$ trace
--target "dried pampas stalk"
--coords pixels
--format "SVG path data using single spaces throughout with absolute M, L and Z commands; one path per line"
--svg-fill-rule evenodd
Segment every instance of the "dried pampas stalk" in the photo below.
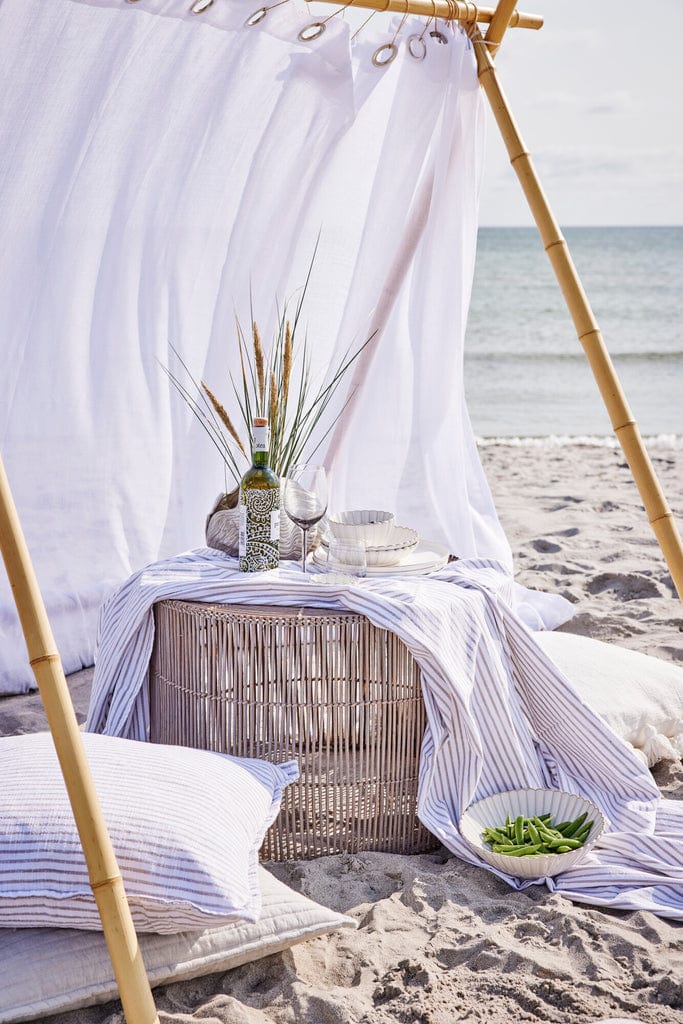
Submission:
M 260 412 L 264 411 L 265 385 L 265 380 L 264 357 L 258 327 L 255 321 L 253 323 L 253 343 L 255 362 L 259 393 Z
M 270 374 L 269 397 L 269 418 L 271 438 L 275 438 L 277 431 L 277 418 L 278 414 L 277 391 L 277 386 L 274 372 L 271 370 Z
M 290 323 L 288 320 L 286 324 L 285 341 L 283 363 L 283 391 L 282 404 L 283 410 L 286 410 L 293 359 L 293 351 L 292 336 Z
M 209 388 L 202 380 L 201 385 L 221 421 L 224 425 L 244 456 L 248 458 L 243 444 L 226 410 Z

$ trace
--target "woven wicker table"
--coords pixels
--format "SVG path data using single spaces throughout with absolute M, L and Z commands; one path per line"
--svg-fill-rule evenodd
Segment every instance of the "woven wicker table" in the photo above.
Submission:
M 166 600 L 155 605 L 156 635 L 149 676 L 151 733 L 152 742 L 179 744 L 279 762 L 295 758 L 301 769 L 301 779 L 286 789 L 280 814 L 267 833 L 260 856 L 265 860 L 306 859 L 347 851 L 423 852 L 440 844 L 416 817 L 420 746 L 426 722 L 418 667 L 405 645 L 391 632 L 376 627 L 360 614 L 309 608 L 262 608 Z

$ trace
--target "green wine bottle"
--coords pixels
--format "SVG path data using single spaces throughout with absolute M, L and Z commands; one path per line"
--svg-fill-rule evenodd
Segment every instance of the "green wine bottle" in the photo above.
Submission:
M 239 499 L 240 526 L 239 533 L 239 569 L 245 572 L 257 572 L 276 568 L 279 563 L 279 532 L 280 486 L 278 477 L 269 467 L 269 432 L 267 419 L 253 418 L 253 464 L 241 480 Z

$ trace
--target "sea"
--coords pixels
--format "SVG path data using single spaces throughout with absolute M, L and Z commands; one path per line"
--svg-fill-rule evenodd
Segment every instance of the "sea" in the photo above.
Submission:
M 616 444 L 608 416 L 536 228 L 479 228 L 476 269 L 465 346 L 465 388 L 474 432 L 483 444 L 504 438 L 508 443 L 565 443 L 578 439 L 598 444 Z M 676 447 L 683 445 L 683 227 L 574 227 L 562 231 L 642 435 Z

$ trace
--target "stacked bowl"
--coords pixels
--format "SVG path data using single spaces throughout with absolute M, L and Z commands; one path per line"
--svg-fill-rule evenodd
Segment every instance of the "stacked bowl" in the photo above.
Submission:
M 365 545 L 366 563 L 369 567 L 397 565 L 405 555 L 414 550 L 419 542 L 419 536 L 416 530 L 395 524 L 395 514 L 379 510 L 350 510 L 350 511 L 328 513 L 327 522 L 331 536 L 336 540 L 351 543 L 361 543 Z

